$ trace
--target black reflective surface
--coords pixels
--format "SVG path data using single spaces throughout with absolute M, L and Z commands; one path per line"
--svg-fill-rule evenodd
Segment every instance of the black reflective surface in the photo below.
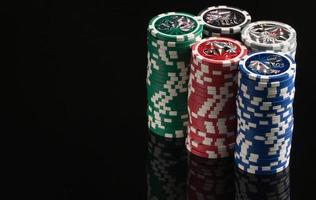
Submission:
M 147 153 L 147 199 L 154 200 L 162 199 L 175 200 L 238 200 L 270 200 L 274 199 L 283 200 L 290 200 L 290 169 L 288 168 L 279 173 L 271 175 L 257 175 L 247 173 L 235 167 L 233 158 L 213 159 L 207 159 L 199 157 L 186 151 L 184 147 L 184 139 L 170 139 L 159 136 L 149 132 L 148 148 Z
M 235 171 L 235 176 L 236 200 L 249 199 L 267 200 L 274 199 L 290 200 L 290 178 L 289 167 L 282 171 L 274 175 L 260 176 L 246 173 L 236 168 Z
M 233 159 L 229 158 L 217 159 L 207 159 L 195 156 L 194 154 L 189 153 L 188 164 L 189 165 L 188 169 L 187 190 L 186 192 L 188 200 L 212 199 L 216 199 L 225 200 L 234 199 L 234 176 Z
M 147 141 L 148 137 L 146 118 L 146 27 L 150 18 L 160 13 L 170 11 L 183 11 L 195 14 L 208 6 L 224 4 L 242 8 L 248 11 L 254 20 L 275 20 L 291 24 L 298 32 L 296 92 L 294 109 L 295 120 L 290 169 L 290 193 L 293 200 L 310 200 L 315 199 L 315 104 L 316 73 L 314 40 L 315 36 L 313 18 L 315 10 L 313 1 L 281 1 L 194 0 L 129 1 L 125 0 L 105 1 L 98 0 L 80 1 L 57 1 L 36 0 L 32 1 L 2 1 L 0 6 L 2 39 L 1 48 L 4 52 L 1 55 L 1 101 L 1 133 L 4 143 L 9 145 L 3 152 L 3 165 L 8 167 L 3 172 L 10 177 L 5 183 L 12 189 L 11 198 L 20 193 L 24 198 L 55 199 L 132 199 L 139 200 L 147 198 Z M 13 169 L 15 173 L 8 173 Z
M 148 146 L 147 169 L 147 198 L 151 200 L 160 199 L 185 199 L 186 178 L 187 174 L 187 154 L 184 143 L 184 139 L 168 139 L 151 134 L 149 137 Z

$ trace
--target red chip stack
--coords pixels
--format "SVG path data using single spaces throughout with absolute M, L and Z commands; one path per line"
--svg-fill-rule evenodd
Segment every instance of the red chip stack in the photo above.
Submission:
M 201 40 L 192 46 L 192 54 L 190 66 L 190 75 L 188 95 L 188 107 L 189 117 L 188 134 L 186 142 L 187 149 L 192 153 L 198 156 L 206 158 L 220 158 L 232 155 L 235 142 L 236 129 L 237 125 L 236 112 L 236 103 L 237 79 L 238 63 L 243 57 L 247 55 L 247 49 L 239 42 L 235 40 L 223 37 L 212 37 Z

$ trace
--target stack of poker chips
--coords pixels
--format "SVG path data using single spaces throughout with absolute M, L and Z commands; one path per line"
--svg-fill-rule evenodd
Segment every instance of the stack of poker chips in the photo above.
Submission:
M 247 55 L 247 49 L 239 42 L 232 39 L 220 37 L 212 37 L 199 41 L 192 46 L 188 100 L 188 111 L 189 115 L 188 134 L 186 144 L 188 150 L 192 153 L 201 157 L 210 158 L 220 158 L 229 156 L 233 154 L 237 124 L 236 113 L 236 103 L 237 79 L 238 63 L 243 57 Z
M 250 173 L 263 175 L 276 173 L 282 171 L 289 165 L 291 144 L 294 123 L 293 114 L 293 103 L 295 91 L 295 80 L 296 64 L 290 56 L 284 54 L 267 51 L 254 53 L 241 60 L 239 66 L 237 101 L 237 108 L 238 126 L 235 150 L 235 163 L 240 169 Z
M 296 37 L 296 31 L 290 26 L 286 24 L 280 22 L 270 21 L 259 21 L 248 24 L 243 30 L 241 34 L 241 38 L 243 42 L 248 48 L 252 52 L 267 51 L 271 51 L 278 52 L 290 55 L 293 58 L 295 58 L 297 44 Z
M 186 189 L 187 196 L 187 200 L 196 200 L 219 199 L 234 199 L 234 166 L 231 158 L 215 159 L 208 159 L 197 156 L 193 154 L 189 154 L 188 159 L 188 164 L 187 191 Z
M 290 184 L 289 167 L 283 171 L 279 173 L 271 175 L 264 176 L 260 176 L 252 174 L 246 173 L 236 168 L 235 173 L 235 184 L 236 192 L 235 199 L 238 200 L 245 200 L 243 199 L 252 200 L 274 200 L 279 199 L 286 200 L 290 200 Z
M 245 26 L 251 22 L 251 17 L 248 12 L 238 8 L 230 7 L 222 5 L 223 6 L 215 6 L 209 7 L 200 12 L 199 15 L 204 24 L 204 28 L 203 33 L 206 37 L 215 36 L 224 36 L 240 40 L 240 32 Z
M 148 144 L 147 172 L 147 200 L 153 200 L 164 199 L 185 200 L 185 195 L 187 163 L 187 155 L 186 150 L 184 145 L 185 139 L 183 138 L 167 138 L 159 136 L 155 134 L 150 134 Z
M 188 121 L 187 106 L 187 99 L 189 72 L 189 64 L 192 44 L 201 39 L 203 27 L 198 17 L 185 13 L 172 12 L 161 14 L 155 17 L 149 22 L 147 40 L 148 55 L 147 78 L 147 105 L 148 125 L 150 130 L 154 133 L 164 137 L 173 138 L 182 138 L 186 136 L 187 125 Z

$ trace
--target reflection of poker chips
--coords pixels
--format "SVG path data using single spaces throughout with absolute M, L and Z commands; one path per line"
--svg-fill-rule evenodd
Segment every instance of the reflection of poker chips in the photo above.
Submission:
M 210 159 L 202 158 L 190 153 L 189 155 L 188 164 L 187 190 L 187 200 L 220 199 L 234 199 L 234 185 L 233 178 L 234 180 L 233 167 L 233 163 L 231 158 L 215 159 Z
M 166 137 L 173 138 L 178 138 L 185 137 L 188 122 L 187 107 L 187 97 L 189 74 L 189 64 L 192 44 L 196 41 L 200 40 L 202 35 L 202 26 L 199 18 L 185 13 L 176 13 L 172 12 L 158 15 L 149 22 L 147 40 L 148 55 L 147 76 L 147 100 L 148 104 L 147 111 L 149 129 L 156 134 Z
M 242 200 L 246 199 L 253 200 L 271 200 L 275 199 L 290 200 L 290 184 L 289 167 L 281 172 L 271 175 L 261 176 L 247 173 L 235 167 L 235 185 L 236 191 L 235 200 Z
M 259 21 L 248 24 L 242 31 L 241 38 L 244 43 L 252 52 L 265 51 L 269 50 L 283 53 L 290 55 L 293 59 L 295 56 L 297 44 L 296 37 L 296 31 L 290 26 L 286 24 L 280 22 L 270 21 Z
M 225 6 L 213 6 L 208 8 L 207 8 L 199 13 L 199 15 L 204 24 L 204 28 L 203 33 L 207 36 L 227 36 L 232 37 L 236 39 L 240 39 L 240 33 L 243 28 L 251 21 L 251 17 L 247 11 L 242 10 L 238 8 L 229 7 Z
M 211 37 L 196 43 L 192 46 L 192 54 L 190 70 L 190 76 L 188 94 L 188 110 L 189 118 L 188 135 L 186 143 L 188 150 L 192 153 L 201 157 L 212 158 L 217 158 L 226 157 L 232 154 L 235 141 L 235 135 L 237 123 L 235 98 L 237 90 L 237 69 L 238 63 L 247 53 L 247 49 L 239 42 L 232 39 L 220 37 Z
M 295 62 L 285 54 L 268 51 L 255 53 L 248 56 L 241 60 L 239 67 L 237 99 L 236 98 L 238 124 L 235 151 L 235 163 L 241 169 L 247 172 L 255 174 L 271 174 L 279 172 L 285 169 L 289 164 L 292 136 L 294 124 L 293 111 L 293 103 L 295 91 L 295 75 L 296 69 Z
M 147 184 L 148 182 L 147 195 L 148 199 L 180 199 L 185 200 L 185 193 L 187 162 L 187 154 L 184 145 L 184 138 L 167 138 L 159 136 L 155 134 L 151 133 L 149 136 L 148 146 L 147 169 Z

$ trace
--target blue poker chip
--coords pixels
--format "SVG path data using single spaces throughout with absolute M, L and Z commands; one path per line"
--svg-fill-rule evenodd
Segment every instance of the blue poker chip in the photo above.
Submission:
M 241 156 L 237 153 L 234 154 L 235 160 L 236 160 L 243 164 L 244 166 L 257 168 L 259 170 L 265 170 L 263 169 L 269 167 L 272 169 L 276 169 L 282 166 L 287 163 L 290 157 L 289 155 L 283 156 L 285 157 L 279 157 L 281 158 L 274 160 L 276 159 L 269 160 L 271 161 L 265 160 L 267 161 L 263 160 L 259 161 L 259 160 L 256 162 L 249 161 L 249 159 L 247 159 Z
M 239 63 L 239 69 L 241 74 L 251 80 L 259 82 L 269 82 L 280 81 L 288 79 L 294 76 L 296 69 L 296 63 L 292 58 L 285 54 L 281 53 L 277 53 L 270 51 L 264 52 L 259 52 L 251 54 L 242 59 Z
M 284 132 L 283 134 L 271 136 L 272 137 L 266 137 L 262 135 L 264 134 L 256 134 L 256 131 L 254 130 L 248 131 L 250 130 L 245 131 L 240 129 L 237 131 L 238 135 L 237 136 L 237 140 L 239 139 L 243 141 L 243 143 L 245 139 L 248 143 L 252 143 L 254 145 L 273 145 L 292 138 L 292 133 L 293 135 L 292 128 Z M 278 134 L 280 133 L 275 133 Z M 237 142 L 238 144 L 238 141 Z
M 237 109 L 237 132 L 235 150 L 235 163 L 241 170 L 255 174 L 271 174 L 279 172 L 286 168 L 289 164 L 294 122 L 293 104 L 295 93 L 295 87 L 296 65 L 294 61 L 286 55 L 281 53 L 267 52 L 259 52 L 248 55 L 239 64 L 238 84 L 236 104 Z
M 243 83 L 240 83 L 241 87 L 240 87 L 239 91 L 246 94 L 254 96 L 263 97 L 269 99 L 273 99 L 276 97 L 281 96 L 285 96 L 291 93 L 292 93 L 295 88 L 295 84 L 293 83 L 288 85 L 281 88 L 263 88 L 265 89 L 260 88 L 252 87 Z
M 263 118 L 270 118 L 274 116 L 283 115 L 284 115 L 288 112 L 293 112 L 293 109 L 292 104 L 282 105 L 284 106 L 279 106 L 279 109 L 270 111 L 264 111 L 264 112 L 257 108 L 259 107 L 255 106 L 252 106 L 248 104 L 245 104 L 239 101 L 242 101 L 238 99 L 236 100 L 237 110 L 238 112 L 239 110 L 245 113 L 254 117 Z
M 268 159 L 250 159 L 249 157 L 239 154 L 238 153 L 238 158 L 236 158 L 240 160 L 244 163 L 257 166 L 259 165 L 262 166 L 268 166 L 281 164 L 287 161 L 287 160 L 290 156 L 290 154 L 286 154 L 282 156 Z
M 264 102 L 262 103 L 254 101 L 251 101 L 240 96 L 240 93 L 237 93 L 237 99 L 238 103 L 242 106 L 243 104 L 246 108 L 247 107 L 250 109 L 255 110 L 258 112 L 267 113 L 276 112 L 276 111 L 289 108 L 293 104 L 294 98 L 295 97 L 292 97 L 283 101 L 269 102 Z
M 292 115 L 290 115 L 286 120 L 282 121 L 277 124 L 270 125 L 268 126 L 260 124 L 259 125 L 259 121 L 249 122 L 248 122 L 244 119 L 238 116 L 237 117 L 238 122 L 238 126 L 240 126 L 240 129 L 244 130 L 250 133 L 251 131 L 255 131 L 254 134 L 263 135 L 267 133 L 271 133 L 277 131 L 283 131 L 287 132 L 289 130 L 293 129 L 293 122 L 294 120 Z
M 241 96 L 245 99 L 249 101 L 252 101 L 258 103 L 268 102 L 275 103 L 285 101 L 290 99 L 293 98 L 293 95 L 295 92 L 294 86 L 291 90 L 285 93 L 277 95 L 273 97 L 267 97 L 267 95 L 263 93 L 258 92 L 254 93 L 256 92 L 249 93 L 251 92 L 245 92 L 238 88 L 237 92 L 239 96 Z
M 267 153 L 275 151 L 280 151 L 284 150 L 283 148 L 288 146 L 291 145 L 291 135 L 290 138 L 288 138 L 284 140 L 279 140 L 279 143 L 273 143 L 273 141 L 270 145 L 270 142 L 266 142 L 258 141 L 254 142 L 249 139 L 245 138 L 237 138 L 237 142 L 236 149 L 247 149 L 247 151 L 256 152 L 265 152 Z
M 277 159 L 284 158 L 290 155 L 291 151 L 291 146 L 289 146 L 285 149 L 287 150 L 271 152 L 265 154 L 261 153 L 260 154 L 256 153 L 255 153 L 248 151 L 239 150 L 238 155 L 239 155 L 247 159 L 252 162 L 256 162 L 261 161 L 263 162 L 271 160 L 270 161 L 274 160 L 272 159 Z M 237 149 L 236 150 L 237 152 Z
M 260 160 L 262 161 L 266 161 L 276 159 L 282 158 L 287 156 L 290 155 L 291 151 L 291 146 L 287 146 L 285 150 L 272 152 L 266 153 L 267 154 L 261 153 L 254 153 L 249 151 L 239 150 L 238 155 L 242 156 L 250 161 L 257 162 Z M 236 151 L 237 153 L 237 148 Z
M 282 113 L 278 114 L 280 115 L 276 115 L 269 117 L 258 117 L 253 114 L 253 113 L 246 111 L 241 108 L 237 108 L 237 115 L 239 118 L 243 118 L 247 122 L 255 123 L 256 124 L 266 126 L 278 124 L 284 121 L 290 120 L 288 119 L 293 117 L 293 109 L 286 110 L 286 112 Z
M 239 129 L 237 132 L 238 134 L 236 138 L 238 139 L 236 140 L 241 140 L 242 142 L 246 142 L 250 144 L 257 145 L 272 145 L 280 143 L 292 137 L 292 129 L 282 132 L 282 134 L 278 133 L 272 134 L 268 136 L 266 136 L 263 134 L 256 134 L 257 131 L 253 130 L 249 131 L 247 129 L 247 131 Z
M 281 154 L 287 153 L 290 148 L 291 150 L 291 141 L 287 141 L 280 145 L 277 146 L 260 145 L 254 146 L 256 145 L 246 146 L 244 141 L 243 140 L 243 145 L 237 144 L 234 150 L 240 154 L 247 155 L 251 156 L 249 155 L 253 154 L 260 155 L 259 158 L 272 158 L 277 157 Z
M 235 154 L 235 160 L 244 166 L 244 167 L 249 168 L 253 168 L 258 170 L 259 171 L 265 171 L 268 167 L 270 171 L 271 170 L 275 170 L 280 167 L 284 166 L 288 161 L 290 158 L 290 156 L 287 156 L 278 160 L 274 160 L 270 162 L 268 161 L 263 161 L 251 162 L 248 160 L 242 157 L 237 154 Z
M 295 83 L 295 74 L 294 76 L 287 79 L 281 81 L 267 82 L 259 82 L 252 80 L 251 80 L 244 76 L 239 71 L 238 76 L 238 82 L 243 83 L 248 86 L 250 87 L 263 88 L 263 89 L 270 88 L 276 88 L 276 89 L 288 86 L 289 85 Z
M 252 164 L 248 164 L 242 161 L 242 159 L 238 158 L 238 156 L 235 152 L 235 163 L 237 166 L 239 168 L 246 172 L 261 175 L 265 175 L 274 174 L 282 171 L 288 167 L 290 158 L 289 156 L 284 162 L 276 164 L 272 163 L 271 163 L 267 165 L 262 165 L 258 164 L 256 165 Z

